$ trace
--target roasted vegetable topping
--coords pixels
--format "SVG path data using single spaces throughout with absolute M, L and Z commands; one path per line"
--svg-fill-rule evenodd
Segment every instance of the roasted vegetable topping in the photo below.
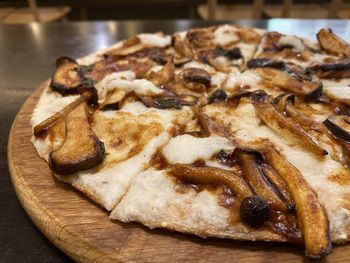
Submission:
M 328 118 L 323 122 L 325 126 L 326 126 L 335 138 L 343 140 L 347 142 L 350 142 L 350 117 L 341 115 L 337 115 L 339 116 L 333 116 Z
M 350 57 L 350 45 L 338 36 L 333 33 L 331 29 L 321 29 L 317 34 L 317 38 L 320 45 L 322 49 L 331 54 L 338 55 L 336 56 Z
M 319 156 L 326 155 L 327 151 L 320 147 L 315 139 L 308 134 L 297 124 L 280 114 L 272 104 L 266 100 L 257 99 L 252 96 L 252 102 L 256 110 L 258 115 L 265 123 L 268 126 L 277 133 L 286 138 L 295 141 L 297 144 Z
M 344 60 L 330 63 L 318 64 L 309 68 L 312 71 L 320 78 L 328 79 L 329 78 L 346 78 L 350 77 L 350 60 L 348 59 Z
M 307 256 L 318 258 L 326 255 L 331 252 L 332 248 L 331 242 L 329 238 L 329 225 L 327 217 L 318 199 L 316 194 L 306 181 L 298 169 L 291 164 L 279 153 L 275 149 L 270 143 L 266 142 L 262 146 L 260 150 L 265 158 L 285 181 L 296 204 L 296 211 L 299 223 L 302 230 Z
M 256 195 L 251 196 L 247 197 L 242 201 L 240 208 L 240 216 L 243 221 L 249 225 L 253 227 L 259 227 L 263 225 L 269 219 L 271 215 L 271 211 L 267 201 L 262 198 Z
M 207 86 L 211 84 L 210 83 L 211 77 L 210 76 L 205 70 L 197 68 L 188 68 L 183 70 L 183 75 L 184 79 L 189 81 L 201 83 Z
M 208 99 L 208 103 L 210 104 L 217 101 L 223 101 L 227 99 L 227 97 L 228 97 L 226 92 L 222 89 L 217 89 Z
M 237 59 L 239 59 L 243 57 L 240 49 L 236 47 L 235 48 L 228 50 L 226 50 L 222 48 L 216 48 L 213 52 L 214 57 L 221 56 L 227 57 L 228 58 L 232 60 Z
M 219 185 L 224 185 L 228 187 L 232 190 L 234 194 L 240 196 L 238 197 L 243 198 L 253 195 L 249 187 L 246 183 L 240 176 L 231 171 L 213 167 L 196 167 L 189 165 L 175 164 L 170 168 L 169 173 L 177 178 L 181 180 L 200 183 L 202 184 Z
M 87 103 L 83 102 L 67 115 L 66 124 L 66 137 L 61 147 L 51 153 L 49 157 L 49 163 L 52 170 L 58 174 L 70 174 L 78 171 L 92 168 L 100 164 L 104 158 L 104 144 L 97 137 L 90 126 L 89 119 L 89 115 Z
M 148 107 L 152 107 L 162 109 L 180 109 L 182 108 L 180 103 L 179 102 L 176 98 L 155 98 L 142 96 L 140 98 L 144 104 Z
M 235 153 L 238 157 L 242 165 L 243 173 L 244 177 L 256 194 L 260 196 L 266 200 L 273 209 L 280 211 L 287 212 L 287 207 L 271 188 L 264 175 L 254 155 L 254 154 L 244 151 L 240 149 L 235 149 Z
M 76 94 L 79 86 L 80 86 L 83 79 L 81 71 L 79 66 L 77 62 L 67 57 L 59 57 L 56 62 L 57 68 L 53 75 L 51 80 L 50 87 L 54 90 L 58 92 L 63 96 L 72 94 Z

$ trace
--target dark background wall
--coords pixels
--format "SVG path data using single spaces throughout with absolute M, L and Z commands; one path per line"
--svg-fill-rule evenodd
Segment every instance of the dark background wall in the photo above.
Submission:
M 69 20 L 115 20 L 138 19 L 146 20 L 165 19 L 195 18 L 199 18 L 196 10 L 198 5 L 206 3 L 206 0 L 37 0 L 39 6 L 67 5 L 73 8 L 68 16 Z M 0 7 L 13 6 L 22 7 L 26 5 L 26 1 L 22 0 L 0 0 Z M 230 3 L 241 4 L 250 4 L 254 1 L 238 0 L 222 0 L 218 3 L 226 4 Z M 326 0 L 294 0 L 294 3 L 316 3 L 320 4 L 330 2 Z M 266 0 L 265 3 L 270 4 L 282 4 L 282 0 Z M 344 2 L 350 2 L 350 0 L 344 0 Z

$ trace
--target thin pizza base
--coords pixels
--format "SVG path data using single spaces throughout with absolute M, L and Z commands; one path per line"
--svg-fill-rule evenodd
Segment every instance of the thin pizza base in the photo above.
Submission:
M 240 222 L 232 223 L 230 210 L 219 205 L 216 194 L 206 190 L 197 192 L 191 188 L 183 194 L 176 190 L 176 184 L 167 174 L 167 170 L 155 170 L 150 164 L 153 155 L 172 141 L 172 129 L 179 124 L 191 123 L 195 114 L 188 106 L 180 110 L 162 110 L 147 108 L 140 102 L 130 102 L 117 112 L 104 112 L 96 123 L 105 123 L 99 127 L 93 127 L 102 141 L 108 142 L 106 146 L 107 153 L 111 153 L 111 158 L 107 157 L 108 162 L 98 167 L 70 175 L 56 175 L 57 178 L 72 185 L 111 212 L 110 218 L 124 222 L 137 221 L 151 228 L 161 227 L 176 231 L 195 234 L 202 237 L 209 236 L 241 240 L 288 241 L 285 237 L 267 228 L 252 228 Z M 230 129 L 242 141 L 253 144 L 255 140 L 266 138 L 272 141 L 293 165 L 301 171 L 307 181 L 317 193 L 320 201 L 324 207 L 330 222 L 330 235 L 333 243 L 343 243 L 350 239 L 350 193 L 349 172 L 329 157 L 322 161 L 316 159 L 306 153 L 297 146 L 289 143 L 268 128 L 262 125 L 252 106 L 242 104 L 233 111 L 219 104 L 206 106 L 203 112 Z M 234 94 L 238 88 L 250 86 L 246 90 L 253 91 L 265 86 L 260 75 L 253 69 L 242 72 L 235 70 L 224 74 L 203 63 L 189 62 L 183 68 L 197 68 L 204 69 L 211 74 L 211 85 L 218 85 L 229 94 Z M 33 114 L 32 121 L 33 126 L 57 112 L 74 100 L 76 96 L 61 97 L 47 87 L 43 93 Z M 113 130 L 113 126 L 107 127 L 108 118 L 117 120 L 120 126 L 125 126 L 124 131 L 114 126 L 116 137 L 126 134 L 128 130 L 139 129 L 149 131 L 144 137 L 140 136 L 121 147 L 112 148 L 114 142 L 110 134 L 103 136 L 108 128 Z M 33 137 L 33 143 L 41 157 L 47 161 L 51 150 L 62 143 L 59 139 L 55 141 Z M 144 34 L 139 36 L 144 43 L 164 47 L 171 43 L 170 37 L 157 34 Z M 100 60 L 105 52 L 123 46 L 121 42 L 111 47 L 78 60 L 79 64 L 88 65 Z M 242 49 L 244 60 L 252 59 L 255 51 L 255 45 L 251 44 L 234 45 Z M 234 40 L 224 33 L 231 30 L 236 31 L 229 26 L 223 26 L 221 32 L 217 32 L 216 39 L 224 44 Z M 133 78 L 125 88 L 130 89 L 138 85 L 145 93 L 158 91 L 132 82 Z M 325 92 L 330 95 L 336 84 L 325 82 Z M 218 163 L 205 158 L 206 165 L 228 169 Z M 133 153 L 131 145 L 138 143 L 143 140 L 141 149 Z M 187 146 L 179 144 L 173 151 L 189 151 Z M 313 118 L 318 121 L 323 121 L 327 116 L 314 114 Z M 280 90 L 268 88 L 269 93 L 275 96 L 280 94 Z M 209 142 L 204 146 L 215 150 L 216 144 Z M 185 158 L 178 163 L 192 163 Z M 125 76 L 119 79 L 125 80 L 130 73 L 124 72 Z M 99 88 L 99 95 L 106 92 Z M 284 39 L 283 41 L 295 41 L 295 39 Z M 265 31 L 257 31 L 261 36 Z M 263 51 L 259 50 L 255 53 L 258 55 Z M 197 143 L 193 136 L 193 144 Z M 113 160 L 113 154 L 118 156 Z M 130 126 L 130 122 L 136 124 Z

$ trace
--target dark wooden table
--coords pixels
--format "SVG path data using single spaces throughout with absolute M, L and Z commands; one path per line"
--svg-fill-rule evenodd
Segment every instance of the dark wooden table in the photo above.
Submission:
M 150 32 L 163 31 L 167 33 L 185 30 L 189 28 L 216 24 L 212 22 L 178 20 L 178 21 L 126 22 L 61 23 L 63 24 L 0 25 L 0 135 L 0 227 L 0 262 L 69 262 L 69 259 L 49 242 L 31 222 L 20 205 L 12 188 L 7 163 L 7 140 L 11 125 L 18 111 L 25 100 L 40 84 L 50 76 L 54 68 L 54 62 L 56 57 L 63 55 L 76 58 L 107 46 L 126 37 L 142 32 Z M 336 33 L 350 41 L 350 21 L 338 20 L 290 20 L 274 19 L 266 21 L 232 21 L 232 23 L 247 26 L 252 26 L 314 38 L 316 32 L 323 27 L 331 27 Z

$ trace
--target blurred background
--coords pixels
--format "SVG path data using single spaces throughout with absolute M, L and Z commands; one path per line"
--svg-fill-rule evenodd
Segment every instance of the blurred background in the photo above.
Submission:
M 346 19 L 350 18 L 350 0 L 247 0 L 144 0 L 0 0 L 0 23 L 11 24 L 38 22 L 71 21 L 114 20 L 150 20 L 173 19 L 192 19 L 215 20 L 248 19 L 287 18 L 307 18 L 311 19 L 320 18 L 327 18 Z

